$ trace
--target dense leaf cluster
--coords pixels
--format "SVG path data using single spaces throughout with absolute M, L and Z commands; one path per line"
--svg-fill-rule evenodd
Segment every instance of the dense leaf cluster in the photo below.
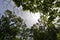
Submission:
M 20 38 L 18 39 L 18 36 L 22 36 L 21 37 L 21 39 L 25 38 L 25 33 L 27 29 L 26 28 L 27 26 L 26 25 L 20 17 L 18 17 L 11 12 L 13 11 L 7 10 L 6 11 L 4 16 L 3 14 L 1 18 L 0 19 L 0 40 L 15 40 L 19 40 Z
M 60 5 L 60 1 L 54 0 L 13 0 L 17 7 L 18 7 L 22 6 L 23 8 L 23 10 L 28 10 L 32 12 L 41 12 L 45 14 L 46 13 L 47 13 L 51 11 L 51 9 L 58 7 L 60 7 L 59 3 Z

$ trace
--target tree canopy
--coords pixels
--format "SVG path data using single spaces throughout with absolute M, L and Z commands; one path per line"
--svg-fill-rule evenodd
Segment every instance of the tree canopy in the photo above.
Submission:
M 60 1 L 59 0 L 13 0 L 13 1 L 16 4 L 17 7 L 19 7 L 22 6 L 22 9 L 25 11 L 27 10 L 28 11 L 29 10 L 30 12 L 33 12 L 33 13 L 40 12 L 40 14 L 41 15 L 39 20 L 41 20 L 41 22 L 38 22 L 42 24 L 41 22 L 43 22 L 43 25 L 46 25 L 42 27 L 44 27 L 47 26 L 48 27 L 47 30 L 46 30 L 47 32 L 42 33 L 42 32 L 39 31 L 41 31 L 44 30 L 45 31 L 45 29 L 42 29 L 41 25 L 39 24 L 38 26 L 36 26 L 36 29 L 34 29 L 35 28 L 35 26 L 33 26 L 33 38 L 34 40 L 57 40 L 57 37 L 58 37 L 58 40 L 60 40 L 58 35 L 60 35 L 59 32 L 58 33 L 56 32 L 57 30 L 56 30 L 56 27 L 60 27 L 60 24 L 57 23 L 60 23 L 60 11 L 59 11 L 59 8 L 60 8 Z M 56 18 L 59 18 L 57 21 Z M 39 28 L 37 28 L 39 26 Z M 37 24 L 34 24 L 37 25 Z M 40 28 L 40 30 L 39 29 Z M 56 21 L 56 22 L 55 22 Z M 54 22 L 55 22 L 55 23 Z M 39 25 L 40 25 L 40 26 Z
M 26 35 L 25 37 L 25 32 L 28 32 L 26 30 L 28 29 L 25 27 L 27 27 L 25 23 L 24 24 L 23 19 L 20 18 L 22 17 L 18 17 L 13 13 L 11 12 L 13 11 L 7 10 L 6 10 L 5 14 L 1 16 L 3 17 L 0 18 L 0 40 L 21 40 L 25 39 Z M 20 37 L 21 35 L 21 39 Z M 18 37 L 19 37 L 19 38 L 18 39 Z
M 45 22 L 48 26 L 53 26 L 52 22 L 54 21 L 57 17 L 60 18 L 60 11 L 59 11 L 60 5 L 59 4 L 60 4 L 60 1 L 59 0 L 13 0 L 13 1 L 16 4 L 17 7 L 19 7 L 22 6 L 22 9 L 26 11 L 26 10 L 29 10 L 30 12 L 36 13 L 36 12 L 40 12 L 40 15 L 41 15 L 40 17 L 42 16 L 42 17 L 45 17 L 43 18 L 44 21 L 45 21 Z M 47 18 L 47 20 L 44 19 L 44 18 Z M 42 15 L 41 14 L 42 14 Z M 60 20 L 60 19 L 59 20 Z M 59 22 L 60 23 L 60 22 Z M 51 24 L 51 25 L 50 25 Z
M 13 1 L 16 5 L 18 7 L 22 6 L 23 8 L 23 10 L 28 10 L 32 12 L 40 12 L 44 13 L 44 14 L 49 12 L 54 8 L 60 7 L 59 3 L 60 5 L 60 1 L 58 0 L 13 0 Z
M 27 28 L 26 24 L 24 23 L 23 19 L 20 18 L 22 17 L 16 17 L 18 16 L 14 15 L 15 14 L 11 12 L 13 11 L 7 10 L 6 11 L 4 16 L 3 14 L 1 18 L 0 19 L 0 40 L 60 40 L 60 10 L 59 12 L 60 5 L 60 1 L 58 0 L 13 0 L 13 1 L 17 7 L 23 6 L 22 7 L 22 8 L 25 12 L 26 9 L 28 11 L 29 9 L 29 11 L 34 13 L 39 12 L 40 12 L 40 16 L 41 14 L 39 21 L 38 19 L 38 23 L 34 24 L 31 28 Z M 58 21 L 57 19 L 58 17 Z

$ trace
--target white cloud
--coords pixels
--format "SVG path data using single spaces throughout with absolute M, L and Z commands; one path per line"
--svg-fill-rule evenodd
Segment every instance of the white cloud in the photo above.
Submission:
M 39 13 L 36 13 L 34 14 L 34 13 L 31 13 L 29 11 L 25 11 L 25 12 L 22 9 L 21 7 L 17 8 L 17 7 L 15 7 L 14 3 L 12 1 L 10 1 L 10 4 L 9 1 L 6 0 L 3 2 L 2 0 L 0 0 L 0 13 L 3 13 L 5 10 L 9 9 L 9 10 L 14 11 L 16 13 L 16 15 L 22 17 L 24 19 L 25 22 L 28 26 L 32 26 L 34 23 L 39 22 L 37 21 L 39 19 L 40 15 Z M 9 3 L 9 4 L 8 4 Z

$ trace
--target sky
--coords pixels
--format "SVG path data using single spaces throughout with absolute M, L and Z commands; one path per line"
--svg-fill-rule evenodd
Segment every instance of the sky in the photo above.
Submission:
M 8 9 L 12 11 L 13 13 L 14 11 L 16 15 L 21 17 L 25 22 L 28 27 L 32 26 L 33 24 L 37 23 L 40 16 L 39 12 L 37 13 L 32 13 L 28 11 L 24 11 L 23 12 L 22 7 L 16 7 L 13 2 L 14 1 L 8 0 L 0 0 L 0 18 L 1 16 L 5 11 L 6 10 Z

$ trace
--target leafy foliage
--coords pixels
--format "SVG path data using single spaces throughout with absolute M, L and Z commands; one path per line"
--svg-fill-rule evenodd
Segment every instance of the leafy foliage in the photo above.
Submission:
M 0 40 L 21 40 L 23 39 L 19 39 L 18 36 L 18 35 L 22 37 L 24 36 L 22 36 L 21 35 L 21 31 L 23 34 L 22 35 L 24 34 L 24 29 L 25 31 L 27 26 L 26 25 L 20 17 L 18 17 L 11 12 L 10 10 L 6 10 L 5 15 L 2 15 L 1 19 L 0 20 Z
M 28 10 L 35 13 L 36 12 L 41 12 L 39 13 L 43 15 L 40 16 L 40 20 L 42 21 L 38 21 L 40 22 L 34 25 L 30 28 L 27 28 L 26 24 L 25 24 L 21 18 L 16 16 L 17 15 L 13 15 L 11 11 L 8 10 L 4 13 L 8 13 L 4 15 L 6 16 L 2 16 L 0 20 L 0 40 L 60 40 L 60 24 L 57 23 L 60 23 L 60 12 L 57 11 L 59 10 L 54 8 L 60 8 L 60 1 L 54 0 L 13 0 L 13 1 L 16 5 L 18 7 L 22 6 L 23 10 Z M 52 23 L 55 22 L 55 20 L 58 16 L 59 18 L 56 23 Z M 56 29 L 56 27 L 57 27 L 57 28 Z M 17 37 L 16 38 L 16 36 L 17 36 Z M 19 38 L 18 39 L 18 37 L 19 37 Z
M 50 12 L 51 10 L 52 9 L 56 7 L 56 8 L 59 7 L 60 7 L 59 3 L 60 5 L 60 1 L 58 2 L 57 0 L 13 0 L 13 1 L 16 5 L 18 7 L 22 6 L 23 8 L 23 10 L 28 10 L 32 12 L 41 12 L 45 14 L 46 13 Z M 56 1 L 56 4 L 55 2 Z
M 41 22 L 38 23 L 33 25 L 31 28 L 33 34 L 32 37 L 33 35 L 33 40 L 58 40 L 60 36 L 58 35 L 60 35 L 59 32 L 60 29 L 58 29 L 54 26 L 52 27 L 48 27 L 48 25 L 47 25 L 43 22 L 39 23 Z M 41 25 L 42 24 L 44 25 Z

